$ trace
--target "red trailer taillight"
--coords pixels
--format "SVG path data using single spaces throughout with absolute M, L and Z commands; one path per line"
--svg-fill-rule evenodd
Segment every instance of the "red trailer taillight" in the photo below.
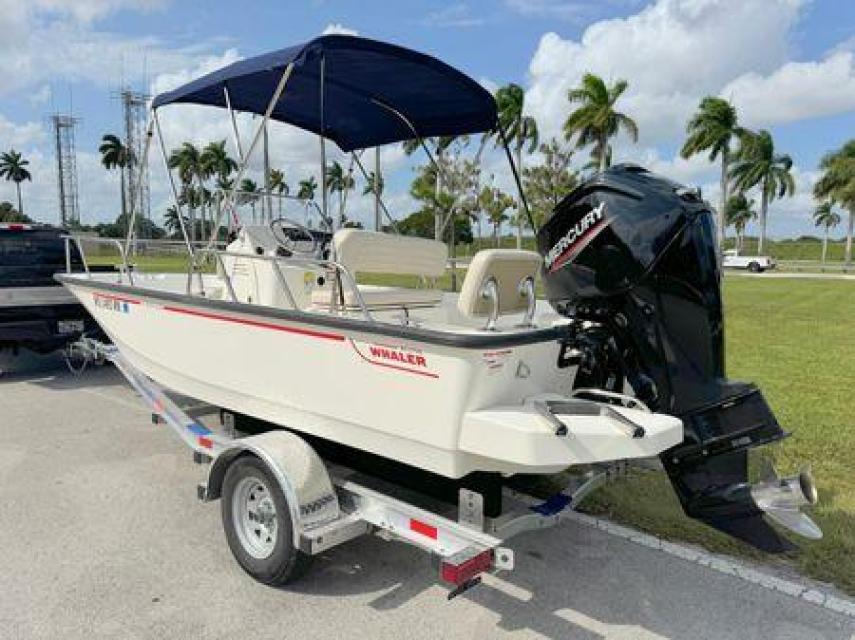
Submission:
M 443 560 L 441 564 L 441 578 L 444 582 L 458 586 L 462 585 L 479 574 L 489 570 L 493 564 L 493 549 L 487 549 L 473 556 L 469 556 L 464 559 L 458 559 L 459 555 Z

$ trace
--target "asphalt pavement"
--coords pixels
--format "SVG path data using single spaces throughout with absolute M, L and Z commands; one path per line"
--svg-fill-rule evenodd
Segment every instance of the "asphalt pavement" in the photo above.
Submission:
M 500 576 L 487 576 L 484 584 L 449 602 L 426 555 L 403 544 L 364 537 L 319 556 L 304 580 L 284 590 L 266 587 L 252 581 L 232 559 L 221 529 L 219 503 L 203 504 L 196 500 L 196 484 L 203 479 L 203 468 L 192 464 L 190 454 L 167 427 L 151 425 L 150 415 L 114 369 L 107 367 L 76 377 L 57 369 L 0 376 L 0 639 L 153 638 L 325 638 L 597 638 L 645 640 L 665 638 L 707 639 L 855 639 L 855 620 L 811 604 L 572 522 L 513 539 L 518 569 Z

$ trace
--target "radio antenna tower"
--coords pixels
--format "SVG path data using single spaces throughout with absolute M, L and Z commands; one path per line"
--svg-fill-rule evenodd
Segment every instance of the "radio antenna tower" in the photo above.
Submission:
M 150 191 L 148 166 L 143 167 L 141 172 L 138 163 L 142 160 L 146 131 L 147 103 L 150 96 L 141 92 L 137 92 L 125 87 L 119 94 L 123 108 L 125 131 L 125 145 L 129 153 L 131 160 L 127 168 L 126 193 L 126 200 L 129 214 L 135 210 L 140 218 L 150 219 L 151 215 L 150 204 Z
M 76 165 L 76 156 L 74 131 L 80 119 L 68 114 L 53 113 L 50 118 L 54 133 L 57 170 L 60 222 L 63 227 L 79 225 L 80 221 L 78 199 L 78 183 Z

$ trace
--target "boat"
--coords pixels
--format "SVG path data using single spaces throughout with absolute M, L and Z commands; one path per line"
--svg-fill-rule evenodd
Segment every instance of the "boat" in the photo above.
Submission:
M 660 459 L 687 514 L 763 548 L 780 551 L 788 544 L 764 517 L 811 538 L 822 534 L 800 507 L 816 500 L 810 474 L 748 483 L 747 451 L 785 436 L 757 387 L 725 380 L 720 283 L 710 208 L 695 192 L 634 166 L 620 166 L 595 176 L 565 197 L 537 234 L 538 251 L 490 249 L 474 255 L 458 294 L 437 287 L 449 261 L 445 244 L 431 240 L 344 227 L 325 237 L 298 220 L 278 218 L 267 224 L 236 225 L 233 197 L 222 208 L 232 232 L 226 248 L 194 246 L 181 225 L 193 266 L 189 273 L 145 273 L 131 264 L 133 240 L 129 235 L 117 273 L 73 272 L 56 276 L 95 318 L 129 364 L 165 388 L 232 412 L 448 479 L 550 474 L 615 462 Z M 329 35 L 228 66 L 154 98 L 146 154 L 156 136 L 164 148 L 158 116 L 179 103 L 208 105 L 261 116 L 234 181 L 238 184 L 270 121 L 282 121 L 319 135 L 323 168 L 327 140 L 349 153 L 362 171 L 358 150 L 409 140 L 497 131 L 496 101 L 479 83 L 437 59 L 402 47 L 353 36 Z M 421 284 L 413 287 L 360 283 L 360 275 L 410 276 Z M 536 282 L 543 281 L 548 300 L 536 300 Z M 507 154 L 518 188 L 520 175 Z

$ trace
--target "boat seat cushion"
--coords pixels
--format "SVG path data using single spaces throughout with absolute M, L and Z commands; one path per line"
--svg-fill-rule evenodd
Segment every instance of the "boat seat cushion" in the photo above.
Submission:
M 434 289 L 420 289 L 373 285 L 359 285 L 359 291 L 367 307 L 371 310 L 376 310 L 398 308 L 414 308 L 435 306 L 441 302 L 442 291 Z M 313 290 L 311 297 L 312 304 L 319 307 L 330 307 L 331 289 L 327 286 Z M 360 306 L 352 290 L 344 285 L 344 304 L 347 309 L 359 309 Z
M 526 311 L 528 302 L 525 296 L 519 294 L 519 283 L 527 278 L 535 279 L 542 261 L 538 253 L 530 251 L 506 249 L 490 249 L 480 251 L 473 257 L 465 277 L 458 300 L 458 309 L 462 314 L 472 317 L 481 317 L 490 315 L 492 304 L 481 295 L 484 284 L 491 278 L 495 279 L 497 285 L 499 302 L 499 314 L 508 314 Z
M 428 239 L 367 231 L 356 229 L 341 229 L 334 234 L 333 245 L 336 261 L 346 267 L 352 274 L 363 273 L 382 273 L 412 275 L 434 278 L 441 277 L 445 273 L 447 258 L 447 248 L 443 243 Z
M 336 261 L 345 267 L 354 278 L 360 273 L 395 274 L 434 279 L 444 274 L 447 260 L 447 248 L 443 243 L 421 238 L 387 234 L 348 228 L 337 231 L 333 238 L 333 247 Z M 443 292 L 430 288 L 411 288 L 371 285 L 359 285 L 359 291 L 367 307 L 372 310 L 428 307 L 440 304 Z M 313 290 L 311 297 L 312 305 L 329 308 L 331 292 L 329 285 Z M 342 288 L 344 292 L 344 307 L 350 310 L 358 310 L 360 306 L 351 288 L 344 282 Z

